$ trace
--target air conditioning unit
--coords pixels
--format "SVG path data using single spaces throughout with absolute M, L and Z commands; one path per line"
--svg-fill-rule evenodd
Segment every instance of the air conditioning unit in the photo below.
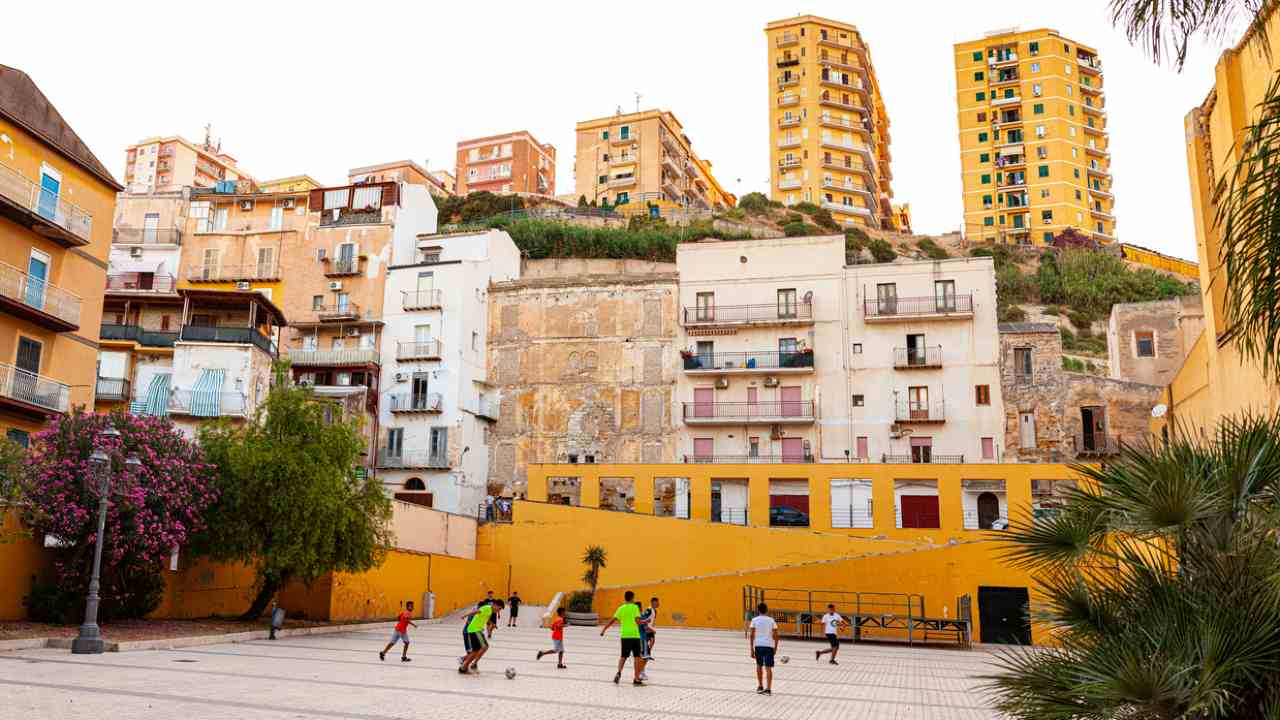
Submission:
M 775 424 L 771 426 L 770 437 L 775 440 L 783 438 L 783 433 L 781 425 Z
M 717 377 L 715 380 L 715 388 L 720 389 L 727 389 L 729 386 L 729 381 L 727 377 Z
M 779 385 L 779 379 L 775 376 L 766 376 L 763 383 L 765 387 L 775 387 Z
M 346 333 L 348 336 L 355 337 L 360 337 L 360 332 L 359 328 L 348 328 Z
M 329 291 L 340 291 L 342 288 L 342 281 L 331 281 L 329 284 Z
M 235 286 L 237 290 L 246 291 L 251 289 L 250 283 L 246 281 L 238 281 Z
M 296 198 L 285 198 L 283 201 L 283 209 L 294 209 L 296 206 Z
M 130 258 L 141 258 L 143 255 L 143 248 L 139 247 L 130 248 Z
M 250 211 L 254 209 L 254 201 L 250 200 L 241 200 L 239 204 L 240 210 L 245 211 Z

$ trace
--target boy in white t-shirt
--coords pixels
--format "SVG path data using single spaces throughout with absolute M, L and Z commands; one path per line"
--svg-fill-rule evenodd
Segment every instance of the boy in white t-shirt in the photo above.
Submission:
M 834 604 L 827 605 L 828 612 L 821 618 L 826 638 L 830 645 L 829 649 L 815 652 L 815 661 L 819 660 L 823 654 L 830 654 L 829 664 L 837 665 L 836 657 L 839 650 L 838 629 L 848 624 L 841 614 L 837 613 Z
M 779 642 L 779 633 L 777 624 L 768 614 L 768 606 L 762 602 L 757 605 L 757 615 L 750 622 L 750 636 L 751 656 L 756 662 L 756 672 L 758 685 L 757 694 L 771 695 L 772 687 L 774 661 Z

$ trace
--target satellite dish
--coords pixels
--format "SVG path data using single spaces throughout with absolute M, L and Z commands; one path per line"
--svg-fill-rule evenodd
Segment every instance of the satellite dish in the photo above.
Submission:
M 1154 406 L 1151 412 L 1151 416 L 1155 418 L 1159 418 L 1164 416 L 1167 412 L 1168 408 L 1166 404 L 1161 403 Z

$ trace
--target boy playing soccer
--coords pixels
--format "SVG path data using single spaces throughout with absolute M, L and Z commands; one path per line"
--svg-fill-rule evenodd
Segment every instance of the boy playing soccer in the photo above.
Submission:
M 390 651 L 398 641 L 403 641 L 402 663 L 411 661 L 407 656 L 410 640 L 407 630 L 410 625 L 417 627 L 411 620 L 414 604 L 412 600 L 405 603 L 405 609 L 400 613 L 391 640 L 379 655 L 381 660 L 385 660 L 386 653 Z
M 461 674 L 466 674 L 474 669 L 479 660 L 487 651 L 489 644 L 485 631 L 490 619 L 505 606 L 504 601 L 495 599 L 491 603 L 482 605 L 466 616 L 466 636 L 465 645 L 466 653 L 457 671 Z
M 645 661 L 642 657 L 643 651 L 642 635 L 637 620 L 641 610 L 634 600 L 634 592 L 629 590 L 624 593 L 624 603 L 617 609 L 609 622 L 601 631 L 601 637 L 616 623 L 620 623 L 621 655 L 613 683 L 620 683 L 621 673 L 629 656 L 634 658 L 634 673 L 633 686 L 643 686 L 642 674 L 645 666 Z
M 779 632 L 776 622 L 768 614 L 768 606 L 762 602 L 757 605 L 757 616 L 750 621 L 750 655 L 756 662 L 756 670 L 758 685 L 757 694 L 771 695 L 773 676 L 774 659 L 779 643 Z M 765 682 L 767 673 L 767 685 Z
M 829 664 L 837 665 L 836 657 L 839 649 L 838 629 L 848 624 L 842 616 L 836 612 L 834 604 L 828 604 L 828 611 L 822 618 L 824 633 L 830 645 L 830 649 L 815 652 L 815 661 L 819 660 L 823 654 L 830 654 Z
M 553 649 L 537 652 L 537 660 L 539 660 L 545 655 L 554 654 L 558 654 L 558 662 L 556 667 L 564 670 L 567 666 L 563 664 L 564 654 L 564 649 L 563 640 L 565 621 L 565 609 L 559 606 L 556 611 L 557 617 L 552 621 L 551 628 L 551 636 Z

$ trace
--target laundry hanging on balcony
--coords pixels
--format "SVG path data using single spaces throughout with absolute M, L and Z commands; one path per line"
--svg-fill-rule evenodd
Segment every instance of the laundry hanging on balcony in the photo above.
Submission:
M 222 369 L 206 369 L 201 371 L 201 374 L 192 388 L 190 412 L 191 416 L 208 417 L 218 417 L 221 412 L 221 406 L 222 388 L 225 378 L 226 371 Z
M 168 414 L 168 406 L 171 374 L 161 373 L 153 376 L 145 394 L 142 399 L 131 402 L 130 407 L 130 413 L 137 415 L 163 416 Z

